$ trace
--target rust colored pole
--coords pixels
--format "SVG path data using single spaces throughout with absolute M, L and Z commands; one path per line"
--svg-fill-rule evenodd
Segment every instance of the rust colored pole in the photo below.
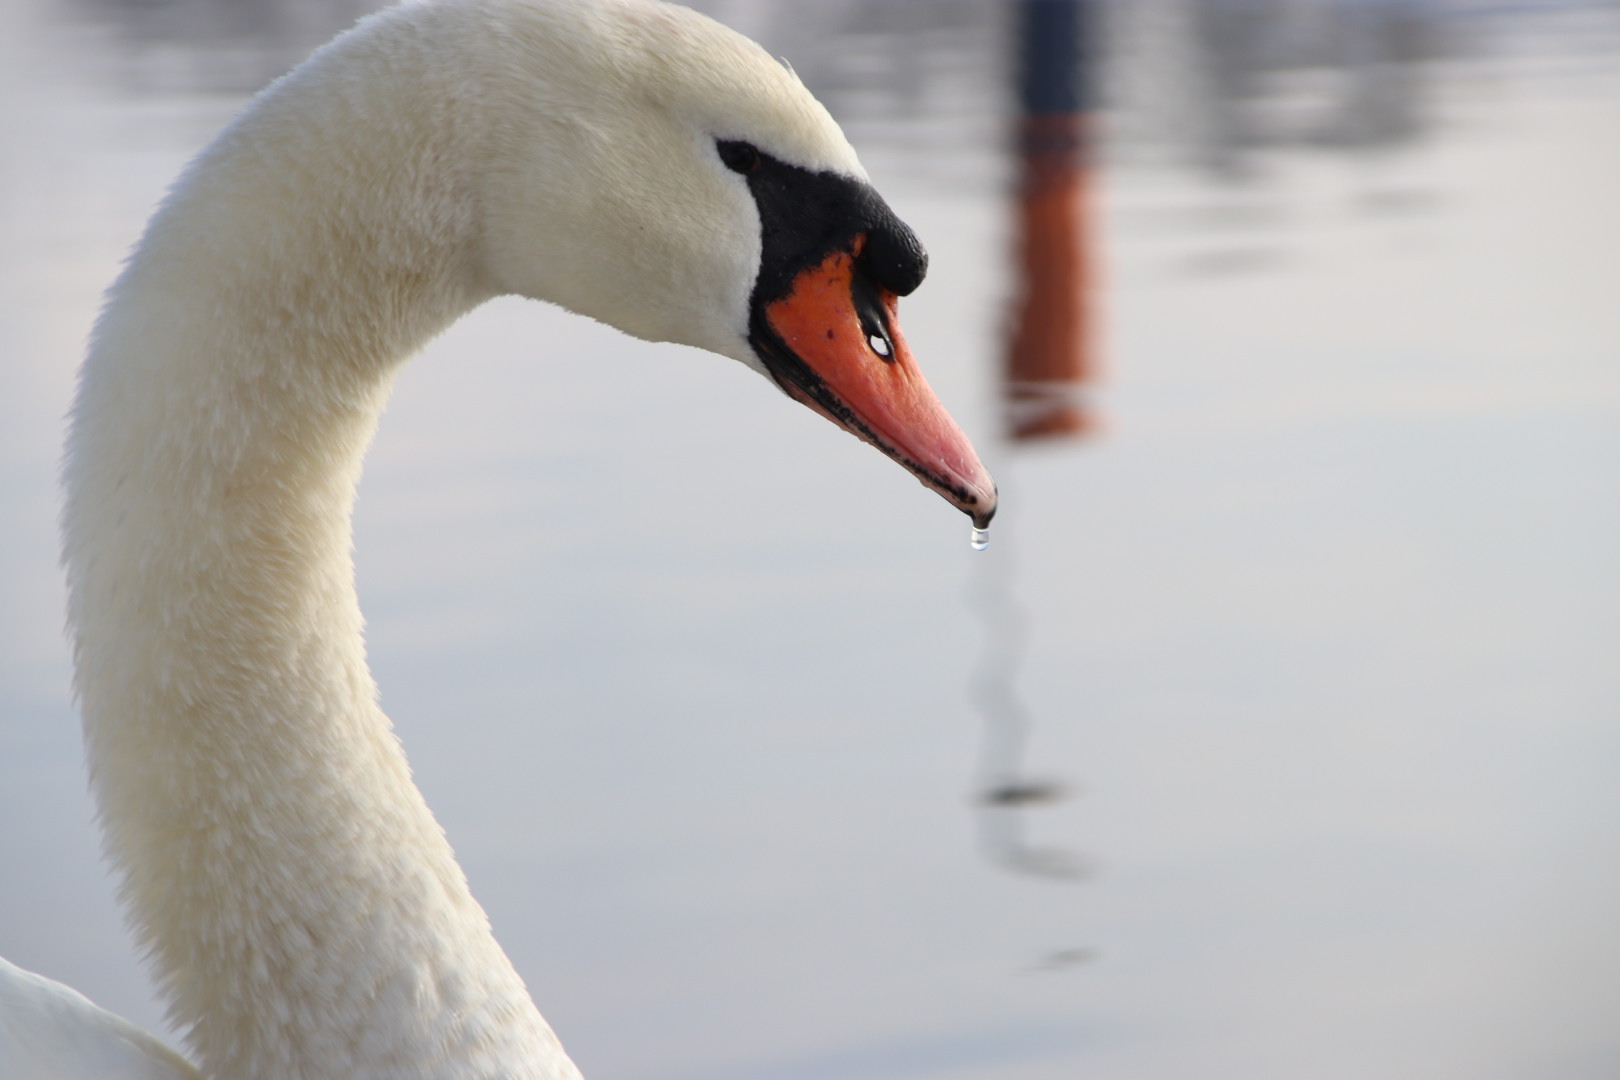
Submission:
M 1083 388 L 1094 376 L 1092 320 L 1088 304 L 1093 272 L 1089 251 L 1086 56 L 1089 5 L 1082 0 L 1016 0 L 1020 107 L 1016 144 L 1019 177 L 1016 198 L 1016 283 L 1004 373 L 1003 396 L 1007 434 L 1013 442 L 1079 436 L 1096 424 Z

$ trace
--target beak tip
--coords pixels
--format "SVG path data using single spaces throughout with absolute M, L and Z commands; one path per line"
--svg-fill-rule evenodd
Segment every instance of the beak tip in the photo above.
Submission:
M 982 530 L 988 528 L 998 509 L 999 499 L 997 490 L 992 480 L 989 490 L 988 498 L 980 499 L 969 511 L 974 527 Z
M 979 464 L 976 469 L 977 475 L 959 486 L 951 499 L 972 521 L 974 528 L 982 530 L 987 528 L 997 512 L 999 501 L 999 494 L 996 482 Z

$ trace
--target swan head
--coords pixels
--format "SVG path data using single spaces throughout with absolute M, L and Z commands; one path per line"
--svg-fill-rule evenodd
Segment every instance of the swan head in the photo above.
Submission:
M 749 40 L 689 9 L 641 0 L 608 0 L 603 3 L 536 5 L 501 30 L 505 78 L 493 92 L 503 97 L 483 185 L 482 270 L 495 290 L 549 300 L 648 340 L 686 344 L 734 358 L 767 376 L 790 396 L 886 453 L 983 526 L 996 511 L 995 485 L 970 443 L 926 384 L 899 328 L 897 300 L 922 284 L 928 262 L 922 244 L 876 192 L 839 126 L 790 69 Z

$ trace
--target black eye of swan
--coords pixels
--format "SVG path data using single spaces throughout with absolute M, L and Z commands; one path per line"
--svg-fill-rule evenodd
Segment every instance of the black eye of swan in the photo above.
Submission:
M 751 144 L 743 141 L 721 140 L 716 143 L 722 161 L 729 169 L 740 174 L 747 174 L 757 171 L 761 164 L 761 153 Z

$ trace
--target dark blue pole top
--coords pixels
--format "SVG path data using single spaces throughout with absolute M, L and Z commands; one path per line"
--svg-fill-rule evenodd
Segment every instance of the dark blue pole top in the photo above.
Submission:
M 1086 111 L 1091 104 L 1084 68 L 1089 42 L 1090 0 L 1014 0 L 1017 19 L 1020 104 L 1025 115 L 1073 114 Z

